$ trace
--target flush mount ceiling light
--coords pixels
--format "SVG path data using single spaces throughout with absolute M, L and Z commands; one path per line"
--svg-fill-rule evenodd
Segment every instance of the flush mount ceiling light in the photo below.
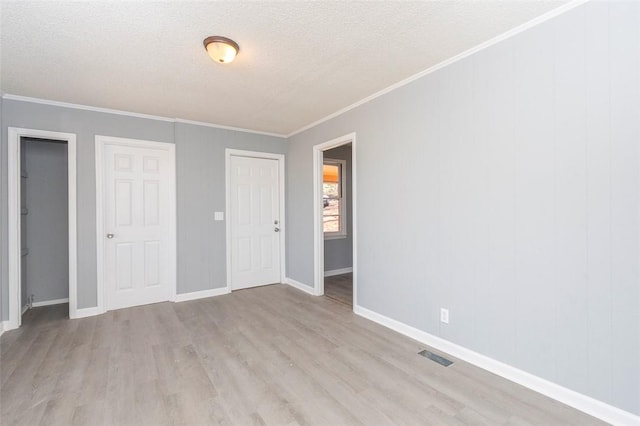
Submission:
M 239 47 L 236 42 L 228 38 L 220 36 L 211 36 L 204 39 L 203 44 L 209 56 L 215 61 L 221 63 L 228 63 L 232 62 L 239 51 Z

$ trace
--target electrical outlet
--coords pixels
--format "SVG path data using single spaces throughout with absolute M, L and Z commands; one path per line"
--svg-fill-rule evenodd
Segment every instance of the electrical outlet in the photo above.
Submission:
M 445 308 L 441 308 L 440 313 L 440 322 L 448 324 L 449 322 L 449 310 Z

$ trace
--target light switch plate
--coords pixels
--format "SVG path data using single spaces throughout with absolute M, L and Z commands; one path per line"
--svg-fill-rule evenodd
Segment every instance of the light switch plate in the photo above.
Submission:
M 214 220 L 216 221 L 220 221 L 224 220 L 224 212 L 215 212 L 214 215 Z

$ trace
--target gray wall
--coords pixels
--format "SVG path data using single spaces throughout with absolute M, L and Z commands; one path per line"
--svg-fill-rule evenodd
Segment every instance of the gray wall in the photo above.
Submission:
M 640 93 L 640 2 L 591 2 L 446 67 L 291 138 L 288 174 L 288 277 L 310 285 L 313 280 L 312 146 L 355 131 L 358 168 L 358 302 L 364 307 L 628 411 L 640 415 L 640 299 L 638 282 Z M 450 309 L 450 325 L 439 323 L 439 307 Z M 384 194 L 388 202 L 380 206 L 379 195 Z
M 352 161 L 351 144 L 334 148 L 324 152 L 324 158 L 338 159 L 346 161 L 346 168 L 345 172 L 346 180 L 346 210 L 347 234 L 346 238 L 332 239 L 326 239 L 324 242 L 324 271 L 330 271 L 352 267 L 352 256 L 353 252 L 352 245 L 353 226 L 352 219 L 352 184 L 352 171 L 351 167 Z
M 182 293 L 226 287 L 226 234 L 225 221 L 214 221 L 214 211 L 225 211 L 225 148 L 285 154 L 287 150 L 287 143 L 286 139 L 213 128 L 176 123 L 177 196 L 178 200 L 178 293 Z
M 0 166 L 0 230 L 2 238 L 0 242 L 1 264 L 0 279 L 2 298 L 0 309 L 3 319 L 8 319 L 7 227 L 7 128 L 14 127 L 76 133 L 77 137 L 78 303 L 78 308 L 94 307 L 96 302 L 95 134 L 172 143 L 178 141 L 176 151 L 178 194 L 178 258 L 181 265 L 178 271 L 178 293 L 218 287 L 224 283 L 224 222 L 213 222 L 213 211 L 224 209 L 224 154 L 224 147 L 269 151 L 280 153 L 286 152 L 286 140 L 265 136 L 128 116 L 52 106 L 4 99 L 2 107 Z M 199 187 L 202 192 L 192 190 Z M 208 254 L 201 250 L 212 250 Z
M 34 302 L 40 302 L 68 298 L 69 279 L 68 262 L 68 228 L 67 147 L 65 143 L 23 139 L 24 170 L 28 171 L 28 178 L 22 180 L 22 188 L 29 214 L 21 216 L 25 231 L 23 247 L 29 248 L 29 254 L 22 258 L 25 274 L 23 278 L 23 288 L 27 296 L 34 294 Z M 26 305 L 27 300 L 24 296 L 21 304 Z
M 95 162 L 95 134 L 167 142 L 173 142 L 173 123 L 118 115 L 9 100 L 3 102 L 2 136 L 2 158 L 0 163 L 2 186 L 0 190 L 2 200 L 7 200 L 7 127 L 15 127 L 73 133 L 77 134 L 77 189 L 78 279 L 78 308 L 86 308 L 96 306 L 96 261 Z M 5 295 L 8 291 L 8 273 L 5 267 L 7 260 L 7 241 L 3 238 L 2 243 L 3 249 L 1 284 Z M 7 224 L 7 203 L 3 202 L 0 209 L 1 226 L 6 234 Z M 5 320 L 8 315 L 8 304 L 3 297 L 3 313 Z

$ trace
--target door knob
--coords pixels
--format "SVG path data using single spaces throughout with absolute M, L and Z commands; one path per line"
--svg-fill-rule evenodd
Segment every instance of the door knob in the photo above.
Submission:
M 274 232 L 279 232 L 280 230 L 280 228 L 279 227 L 275 227 L 274 230 Z
M 112 239 L 114 238 L 114 234 L 113 233 L 109 233 L 106 235 L 107 239 Z

